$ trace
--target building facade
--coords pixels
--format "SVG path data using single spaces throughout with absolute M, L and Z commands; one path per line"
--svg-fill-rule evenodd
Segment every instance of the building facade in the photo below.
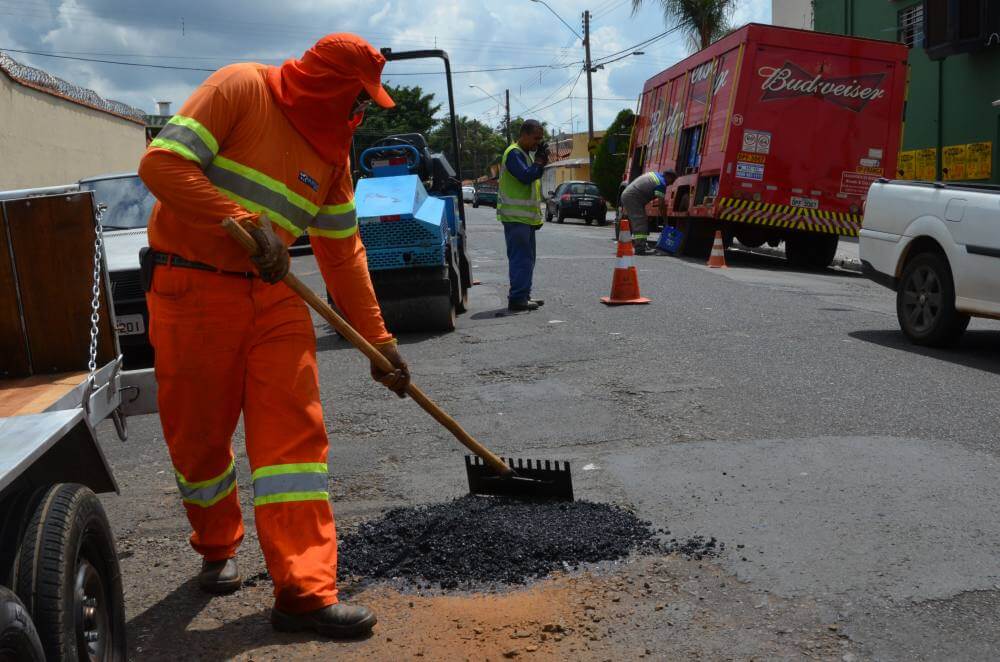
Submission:
M 777 26 L 813 30 L 813 0 L 772 0 L 772 23 Z
M 1000 109 L 992 103 L 1000 98 L 1000 35 L 991 41 L 986 23 L 997 0 L 965 0 L 961 3 L 950 3 L 946 0 L 815 0 L 815 30 L 885 40 L 898 40 L 910 47 L 910 81 L 902 151 L 897 177 L 909 179 L 1000 183 Z M 925 37 L 929 28 L 933 33 L 952 34 L 961 48 L 934 48 L 929 56 Z M 966 13 L 960 26 L 955 15 L 946 19 L 944 13 L 957 11 L 961 7 Z
M 591 181 L 590 164 L 590 147 L 597 148 L 604 135 L 605 131 L 594 131 L 594 145 L 589 144 L 588 133 L 562 134 L 553 137 L 550 148 L 553 155 L 552 160 L 546 167 L 542 179 L 542 196 L 547 199 L 549 191 L 554 191 L 557 186 L 566 181 Z
M 5 190 L 69 184 L 90 176 L 135 171 L 145 148 L 145 123 L 141 111 L 123 104 L 103 99 L 94 93 L 51 76 L 42 71 L 24 66 L 0 52 L 0 190 Z

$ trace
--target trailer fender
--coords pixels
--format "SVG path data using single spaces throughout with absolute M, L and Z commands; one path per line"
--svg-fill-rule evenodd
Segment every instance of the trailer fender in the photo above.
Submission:
M 77 483 L 87 486 L 96 493 L 118 492 L 118 486 L 83 408 L 67 410 L 0 419 L 0 500 L 16 491 L 46 487 L 56 483 Z

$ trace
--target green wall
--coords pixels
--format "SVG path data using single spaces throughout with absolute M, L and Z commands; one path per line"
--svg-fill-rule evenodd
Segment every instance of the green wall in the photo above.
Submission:
M 929 59 L 921 47 L 910 51 L 910 82 L 903 150 L 937 149 L 936 178 L 942 179 L 942 148 L 985 142 L 992 142 L 992 177 L 978 180 L 1000 183 L 1000 110 L 992 107 L 992 102 L 1000 98 L 1000 49 L 953 56 L 938 62 Z M 814 0 L 816 30 L 826 32 L 893 41 L 897 39 L 898 11 L 910 6 L 920 4 L 921 0 Z

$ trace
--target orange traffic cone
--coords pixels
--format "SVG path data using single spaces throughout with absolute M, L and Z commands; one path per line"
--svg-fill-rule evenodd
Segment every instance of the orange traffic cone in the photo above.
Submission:
M 716 230 L 713 246 L 707 265 L 710 268 L 727 268 L 725 257 L 725 250 L 721 231 Z
M 601 297 L 602 303 L 609 305 L 647 304 L 652 300 L 640 296 L 639 286 L 636 267 L 634 265 L 634 253 L 632 243 L 632 237 L 628 219 L 620 219 L 617 253 L 617 261 L 614 272 L 610 297 Z

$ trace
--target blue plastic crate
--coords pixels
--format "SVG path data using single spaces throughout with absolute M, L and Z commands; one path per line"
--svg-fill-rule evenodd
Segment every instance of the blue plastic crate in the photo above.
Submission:
M 661 233 L 660 238 L 656 246 L 657 249 L 671 254 L 677 254 L 683 241 L 684 233 L 675 227 L 664 227 Z

